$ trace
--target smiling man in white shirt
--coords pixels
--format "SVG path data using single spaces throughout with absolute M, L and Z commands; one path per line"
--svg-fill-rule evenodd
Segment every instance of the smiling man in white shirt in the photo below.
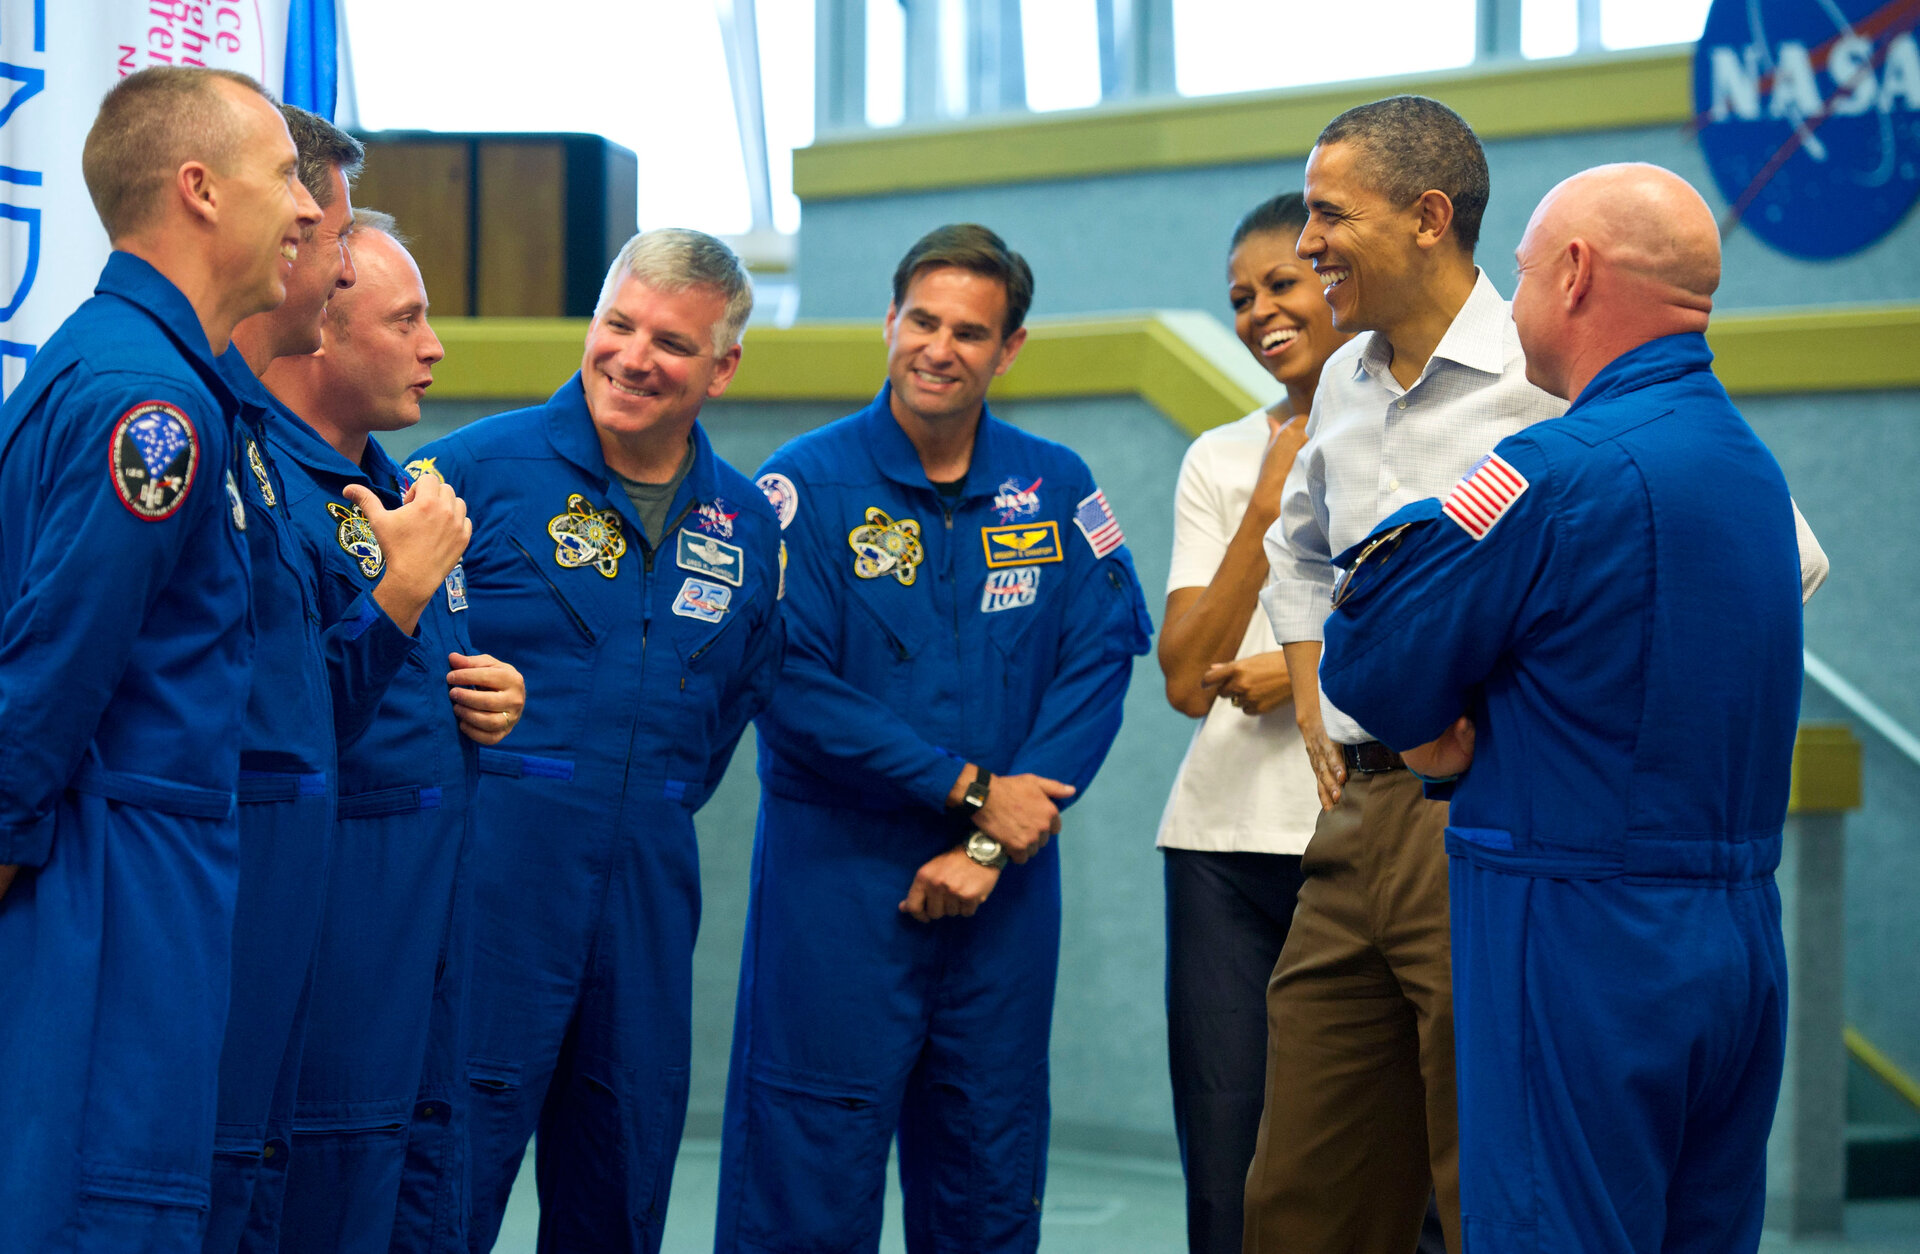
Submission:
M 1504 436 L 1563 411 L 1565 404 L 1529 384 L 1508 306 L 1472 259 L 1490 184 L 1481 144 L 1457 113 L 1432 100 L 1404 95 L 1352 109 L 1328 124 L 1308 160 L 1305 196 L 1310 217 L 1297 248 L 1321 278 L 1337 329 L 1361 333 L 1328 360 L 1267 547 L 1274 572 L 1261 601 L 1287 656 L 1297 721 L 1314 767 L 1323 810 L 1303 861 L 1299 905 L 1269 989 L 1269 1091 L 1246 1198 L 1246 1250 L 1413 1250 L 1430 1190 L 1437 1195 L 1449 1249 L 1460 1250 L 1444 802 L 1428 801 L 1396 755 L 1319 697 L 1317 667 L 1337 555 L 1400 505 L 1444 493 Z

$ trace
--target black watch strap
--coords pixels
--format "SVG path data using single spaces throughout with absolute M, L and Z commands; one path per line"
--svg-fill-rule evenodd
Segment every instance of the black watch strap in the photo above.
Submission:
M 992 775 L 983 767 L 977 767 L 975 777 L 968 787 L 962 799 L 962 806 L 976 813 L 983 808 L 988 799 Z

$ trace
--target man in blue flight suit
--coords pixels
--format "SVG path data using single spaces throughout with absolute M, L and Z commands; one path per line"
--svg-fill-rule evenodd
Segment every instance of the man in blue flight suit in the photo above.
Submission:
M 295 176 L 295 150 L 277 111 L 253 81 L 233 73 L 168 69 L 130 74 L 106 96 L 82 154 L 87 186 L 114 248 L 94 294 L 44 346 L 0 413 L 0 587 L 0 709 L 9 731 L 0 774 L 0 1048 L 0 1231 L 9 1250 L 198 1251 L 208 1203 L 217 1067 L 226 1008 L 238 862 L 234 796 L 253 642 L 236 402 L 215 364 L 237 321 L 281 303 L 301 235 L 320 212 Z
M 270 420 L 270 440 L 285 481 L 286 508 L 318 572 L 321 621 L 355 632 L 381 630 L 383 616 L 415 643 L 377 701 L 364 700 L 366 653 L 342 650 L 329 656 L 339 748 L 338 814 L 297 1092 L 281 1242 L 283 1251 L 457 1251 L 465 1248 L 465 1129 L 458 1056 L 467 965 L 468 891 L 464 868 L 477 743 L 497 743 L 516 719 L 525 693 L 517 672 L 471 650 L 465 627 L 468 600 L 459 561 L 472 530 L 458 496 L 438 479 L 413 483 L 370 435 L 413 425 L 441 347 L 430 326 L 420 274 L 384 215 L 357 209 L 348 241 L 358 281 L 330 301 L 319 354 L 276 359 L 262 378 L 281 405 Z
M 657 1251 L 685 1112 L 691 1043 L 691 961 L 701 905 L 693 815 L 716 786 L 748 721 L 764 706 L 783 653 L 780 534 L 775 514 L 752 483 L 717 457 L 696 418 L 705 399 L 722 395 L 737 368 L 752 290 L 741 262 L 722 242 L 692 230 L 655 230 L 630 239 L 609 270 L 578 372 L 545 405 L 493 416 L 422 449 L 409 470 L 446 477 L 468 501 L 477 525 L 466 561 L 476 642 L 525 660 L 539 699 L 510 753 L 484 751 L 475 838 L 476 925 L 473 1044 L 474 1249 L 491 1248 L 529 1137 L 536 1129 L 541 1251 Z
M 280 106 L 300 157 L 300 179 L 322 208 L 321 221 L 305 235 L 282 305 L 235 326 L 233 350 L 219 360 L 242 404 L 244 457 L 249 474 L 242 476 L 255 595 L 255 663 L 242 738 L 239 818 L 241 873 L 235 915 L 231 1004 L 222 1054 L 206 1254 L 277 1250 L 310 976 L 318 940 L 334 814 L 337 753 L 328 659 L 340 666 L 352 654 L 361 702 L 376 701 L 415 645 L 384 613 L 365 624 L 354 610 L 322 627 L 319 570 L 286 513 L 286 487 L 266 433 L 266 418 L 279 405 L 256 379 L 276 358 L 311 354 L 322 345 L 322 320 L 329 297 L 356 279 L 346 242 L 351 213 L 348 180 L 360 168 L 363 150 L 355 139 L 305 109 Z M 408 560 L 403 544 L 390 543 L 389 564 Z M 400 515 L 426 512 L 410 505 Z
M 989 385 L 1019 354 L 1033 285 L 1028 264 L 985 227 L 942 226 L 916 243 L 896 268 L 886 324 L 889 380 L 869 408 L 787 444 L 765 464 L 760 479 L 786 530 L 790 648 L 777 697 L 759 721 L 762 798 L 726 1110 L 717 1250 L 774 1252 L 877 1249 L 889 1146 L 897 1134 L 910 1250 L 1030 1251 L 1038 1241 L 1049 1115 L 1047 1059 L 1060 930 L 1060 864 L 1047 839 L 1059 830 L 1060 810 L 1091 781 L 1118 730 L 1133 657 L 1148 650 L 1150 623 L 1118 522 L 1078 455 L 994 419 L 983 404 Z
M 1443 500 L 1410 504 L 1347 555 L 1320 672 L 1327 691 L 1452 801 L 1448 836 L 1466 1254 L 1576 1249 L 1596 1254 L 1751 1251 L 1758 1245 L 1765 1189 L 1765 1147 L 1782 1071 L 1786 974 L 1774 869 L 1779 860 L 1801 683 L 1800 578 L 1793 509 L 1781 471 L 1713 378 L 1704 333 L 1721 266 L 1715 219 L 1693 188 L 1657 166 L 1592 169 L 1561 184 L 1538 207 L 1518 251 L 1520 281 L 1513 307 L 1532 381 L 1573 403 L 1565 415 L 1506 439 Z

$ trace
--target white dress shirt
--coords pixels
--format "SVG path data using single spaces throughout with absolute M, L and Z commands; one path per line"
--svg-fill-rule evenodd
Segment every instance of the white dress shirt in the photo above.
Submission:
M 1331 558 L 1364 539 L 1378 523 L 1407 503 L 1444 494 L 1504 437 L 1564 411 L 1567 404 L 1526 382 L 1524 358 L 1508 304 L 1478 269 L 1475 286 L 1412 387 L 1403 389 L 1390 371 L 1391 348 L 1379 332 L 1360 334 L 1333 354 L 1322 372 L 1307 429 L 1307 439 L 1286 482 L 1281 515 L 1264 539 L 1273 574 L 1261 601 L 1281 643 L 1321 640 L 1335 574 Z M 1374 738 L 1321 696 L 1326 733 L 1335 742 L 1359 744 Z
M 1312 836 L 1319 809 L 1316 785 L 1290 700 L 1263 715 L 1251 716 L 1226 701 L 1216 701 L 1196 729 L 1161 818 L 1157 846 L 1203 851 L 1302 854 Z M 1212 581 L 1245 514 L 1271 434 L 1265 409 L 1259 409 L 1239 420 L 1203 433 L 1189 448 L 1182 463 L 1176 497 L 1173 552 L 1167 590 L 1205 587 Z M 1274 635 L 1264 610 L 1255 605 L 1235 659 L 1276 650 Z
M 1475 286 L 1413 386 L 1402 390 L 1390 370 L 1391 350 L 1379 333 L 1360 334 L 1330 356 L 1319 383 L 1303 446 L 1285 485 L 1281 515 L 1263 540 L 1273 574 L 1260 599 L 1280 643 L 1320 640 L 1336 572 L 1330 559 L 1361 541 L 1390 514 L 1415 500 L 1442 496 L 1505 436 L 1565 411 L 1567 404 L 1526 382 L 1524 357 L 1509 307 L 1479 270 Z M 1795 504 L 1794 509 L 1805 602 L 1827 577 L 1829 560 Z M 1321 694 L 1325 733 L 1335 742 L 1358 744 L 1375 739 Z

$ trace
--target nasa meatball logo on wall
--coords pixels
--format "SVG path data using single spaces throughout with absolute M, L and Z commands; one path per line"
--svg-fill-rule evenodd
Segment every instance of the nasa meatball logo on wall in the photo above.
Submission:
M 1693 89 L 1699 140 L 1718 188 L 1740 222 L 1773 248 L 1806 259 L 1831 259 L 1860 251 L 1892 232 L 1920 197 L 1920 44 L 1915 43 L 1920 7 L 1914 0 L 1714 0 L 1694 60 Z

